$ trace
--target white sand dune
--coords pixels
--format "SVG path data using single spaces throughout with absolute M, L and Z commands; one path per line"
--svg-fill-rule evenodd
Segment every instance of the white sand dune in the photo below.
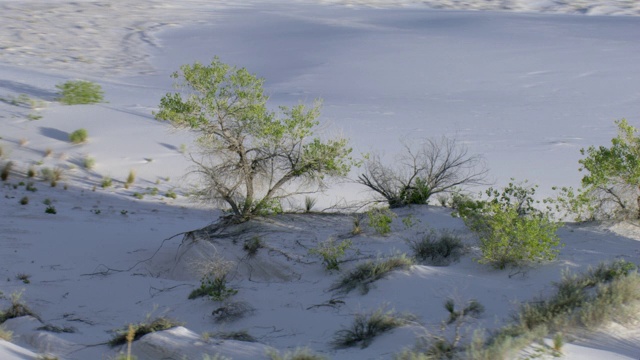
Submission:
M 46 352 L 64 359 L 111 358 L 124 349 L 105 345 L 118 328 L 159 316 L 171 317 L 184 325 L 134 342 L 133 352 L 139 359 L 180 358 L 200 359 L 217 353 L 235 359 L 263 359 L 269 347 L 282 352 L 304 346 L 331 359 L 389 359 L 427 332 L 438 334 L 446 312 L 441 304 L 450 297 L 462 302 L 477 298 L 487 312 L 468 327 L 494 329 L 505 323 L 519 304 L 550 293 L 565 268 L 579 273 L 600 262 L 622 259 L 640 264 L 640 232 L 635 224 L 567 224 L 558 232 L 565 246 L 556 261 L 527 269 L 498 271 L 472 260 L 478 254 L 473 236 L 447 209 L 427 206 L 399 209 L 391 236 L 381 237 L 370 229 L 352 239 L 356 251 L 349 252 L 344 271 L 361 261 L 408 250 L 407 240 L 418 238 L 429 228 L 457 230 L 470 250 L 461 260 L 447 267 L 417 265 L 376 282 L 367 294 L 330 291 L 341 273 L 326 273 L 319 259 L 307 252 L 320 241 L 348 236 L 353 220 L 347 215 L 289 214 L 256 221 L 234 229 L 238 233 L 213 239 L 184 237 L 184 233 L 207 226 L 221 215 L 221 211 L 188 200 L 191 133 L 174 131 L 151 116 L 162 95 L 171 90 L 170 74 L 183 64 L 219 56 L 223 61 L 243 66 L 265 78 L 273 106 L 324 98 L 322 124 L 328 133 L 344 133 L 358 152 L 379 151 L 387 161 L 400 149 L 400 140 L 444 135 L 459 138 L 472 152 L 484 154 L 497 186 L 514 177 L 540 184 L 540 194 L 550 194 L 552 185 L 577 185 L 581 175 L 578 171 L 579 148 L 607 143 L 616 132 L 612 121 L 626 116 L 632 125 L 640 127 L 640 42 L 640 5 L 632 1 L 329 1 L 109 1 L 1 1 L 0 6 L 0 125 L 1 164 L 14 161 L 14 172 L 0 188 L 0 272 L 1 310 L 8 306 L 10 294 L 18 292 L 40 319 L 26 317 L 7 321 L 3 326 L 14 333 L 11 344 L 0 339 L 0 359 L 33 359 Z M 598 331 L 570 335 L 562 353 L 565 359 L 639 359 L 640 335 L 637 325 L 612 324 Z M 212 314 L 224 304 L 201 298 L 188 301 L 188 294 L 200 285 L 200 263 L 217 254 L 236 263 L 230 285 L 239 291 L 232 299 L 245 305 L 246 317 L 233 321 L 221 321 Z M 378 337 L 366 348 L 335 349 L 331 344 L 336 332 L 350 325 L 354 315 L 381 307 L 416 314 L 416 322 Z M 75 78 L 92 80 L 103 86 L 107 103 L 66 107 L 56 102 L 56 84 Z M 337 183 L 319 198 L 318 209 L 343 201 L 365 200 L 371 195 L 354 184 Z M 64 168 L 64 179 L 55 187 L 25 175 L 29 168 Z M 258 342 L 220 340 L 214 333 L 245 330 Z M 242 243 L 258 235 L 267 246 L 248 259 Z M 87 144 L 71 145 L 67 135 L 78 128 L 87 128 L 90 138 Z M 126 190 L 123 183 L 131 169 L 137 174 L 133 186 Z M 11 104 L 21 93 L 38 104 Z M 71 331 L 59 333 L 37 329 L 46 324 Z M 95 168 L 86 169 L 81 165 L 86 157 L 95 158 Z M 112 177 L 114 186 L 104 189 L 100 186 L 104 176 Z M 417 224 L 409 229 L 399 220 L 411 216 Z M 45 200 L 58 210 L 55 215 L 45 213 Z M 22 183 L 33 182 L 38 191 L 28 192 Z M 16 279 L 21 273 L 31 276 L 28 284 Z M 504 12 L 449 11 L 454 10 L 500 10 Z M 173 190 L 177 199 L 164 196 Z M 18 204 L 27 195 L 29 204 Z

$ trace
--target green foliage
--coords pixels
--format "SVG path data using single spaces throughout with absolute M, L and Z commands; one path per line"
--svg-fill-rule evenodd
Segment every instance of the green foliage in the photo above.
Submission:
M 398 216 L 387 208 L 374 208 L 366 212 L 369 220 L 368 224 L 380 235 L 387 235 L 391 230 L 391 225 L 394 218 Z
M 88 133 L 86 129 L 82 128 L 72 132 L 69 136 L 70 143 L 71 142 L 75 144 L 78 144 L 86 142 L 88 138 Z
M 233 340 L 247 342 L 257 342 L 258 340 L 252 336 L 245 330 L 238 331 L 226 331 L 222 332 L 222 331 L 210 334 L 209 335 L 210 337 L 225 340 Z
M 236 294 L 239 292 L 235 289 L 227 287 L 228 282 L 226 273 L 216 274 L 210 273 L 203 276 L 200 287 L 191 292 L 188 298 L 193 299 L 204 296 L 208 296 L 211 300 L 218 301 L 222 301 Z
M 140 200 L 142 200 L 144 198 L 144 194 L 142 193 L 135 192 L 131 195 L 134 197 Z
M 331 288 L 331 290 L 337 290 L 343 293 L 347 293 L 357 288 L 359 288 L 364 295 L 369 291 L 370 284 L 382 278 L 392 271 L 409 268 L 413 265 L 413 261 L 403 254 L 386 259 L 373 261 L 369 261 L 359 264 L 356 268 L 345 275 L 335 284 Z
M 127 337 L 130 336 L 131 326 L 133 331 L 133 336 L 131 341 L 137 340 L 145 335 L 153 332 L 167 330 L 182 325 L 181 323 L 165 317 L 159 317 L 150 322 L 148 321 L 137 324 L 132 324 L 116 331 L 116 335 L 110 340 L 108 344 L 113 347 L 125 344 L 128 342 Z
M 82 163 L 83 167 L 89 170 L 93 169 L 95 166 L 95 162 L 96 162 L 95 158 L 88 156 L 87 156 L 83 158 Z
M 127 189 L 134 183 L 136 178 L 136 174 L 134 170 L 130 170 L 130 171 L 127 177 L 124 187 Z
M 464 308 L 460 310 L 456 310 L 454 300 L 449 298 L 445 301 L 444 306 L 449 313 L 449 317 L 446 324 L 451 324 L 457 321 L 462 318 L 467 317 L 471 317 L 476 318 L 484 312 L 484 306 L 474 299 L 470 300 Z
M 309 196 L 306 196 L 305 199 L 305 212 L 307 213 L 311 212 L 317 201 L 317 199 Z
M 438 266 L 447 265 L 453 261 L 457 261 L 462 254 L 464 247 L 459 237 L 451 233 L 446 231 L 439 233 L 433 230 L 431 230 L 419 240 L 409 242 L 409 245 L 413 252 L 416 260 Z
M 38 315 L 37 315 L 21 300 L 22 292 L 13 292 L 10 297 L 11 305 L 7 309 L 0 311 L 0 324 L 1 324 L 10 319 L 16 318 L 24 316 L 31 316 L 40 319 Z
M 238 221 L 243 221 L 263 212 L 263 207 L 272 205 L 270 200 L 292 194 L 285 191 L 285 187 L 294 182 L 322 185 L 325 176 L 343 176 L 348 173 L 352 162 L 349 156 L 351 149 L 347 147 L 347 141 L 341 138 L 324 140 L 314 136 L 314 129 L 318 126 L 319 102 L 310 107 L 301 104 L 293 107 L 280 107 L 278 114 L 268 110 L 266 103 L 268 98 L 263 89 L 264 80 L 257 77 L 243 68 L 238 68 L 222 63 L 216 56 L 208 66 L 197 62 L 192 65 L 184 65 L 171 76 L 179 81 L 175 86 L 183 93 L 168 93 L 161 99 L 158 112 L 153 113 L 156 119 L 167 121 L 178 127 L 194 130 L 199 136 L 197 140 L 202 156 L 195 162 L 203 182 L 196 195 L 204 199 L 228 205 Z
M 560 241 L 556 233 L 560 225 L 552 220 L 549 213 L 536 209 L 534 197 L 536 187 L 528 187 L 517 185 L 512 182 L 506 187 L 501 190 L 491 188 L 486 191 L 487 200 L 461 202 L 453 215 L 461 217 L 465 223 L 478 237 L 482 255 L 477 262 L 490 264 L 496 268 L 503 269 L 509 265 L 520 266 L 528 263 L 555 259 L 559 251 Z
M 618 128 L 618 135 L 611 140 L 611 147 L 600 146 L 596 148 L 592 146 L 586 149 L 581 149 L 581 154 L 586 156 L 578 162 L 581 166 L 580 170 L 586 173 L 582 179 L 582 186 L 590 205 L 611 218 L 640 218 L 640 138 L 637 134 L 638 130 L 629 124 L 625 118 L 615 122 Z
M 59 92 L 59 96 L 58 101 L 66 105 L 85 104 L 99 103 L 103 101 L 103 92 L 100 85 L 92 82 L 79 80 L 77 81 L 68 81 L 64 83 L 55 85 Z
M 22 205 L 27 205 L 29 202 L 29 198 L 27 196 L 23 196 L 25 197 L 22 197 L 19 203 Z
M 45 213 L 50 214 L 57 214 L 57 212 L 56 208 L 52 205 L 48 205 L 45 210 Z
M 38 190 L 32 182 L 28 182 L 24 189 L 30 192 L 35 192 Z
M 175 199 L 177 198 L 177 194 L 172 190 L 170 190 L 166 192 L 165 197 L 166 197 L 170 198 Z
M 107 188 L 112 186 L 112 181 L 111 177 L 107 176 L 102 177 L 101 186 L 103 188 Z
M 35 177 L 36 173 L 36 172 L 33 166 L 29 167 L 29 168 L 27 172 L 27 176 L 30 178 L 31 178 Z
M 347 239 L 342 241 L 338 243 L 332 238 L 327 240 L 319 243 L 317 247 L 309 250 L 310 254 L 321 256 L 325 265 L 326 270 L 339 270 L 340 259 L 344 257 L 346 250 L 350 248 L 352 244 L 351 240 Z
M 410 322 L 414 318 L 409 315 L 399 315 L 392 311 L 385 311 L 381 308 L 369 314 L 363 313 L 356 314 L 354 321 L 350 328 L 340 330 L 336 334 L 333 341 L 334 346 L 338 348 L 343 348 L 352 347 L 358 345 L 362 348 L 366 348 L 376 336 L 389 331 L 395 328 L 403 326 Z

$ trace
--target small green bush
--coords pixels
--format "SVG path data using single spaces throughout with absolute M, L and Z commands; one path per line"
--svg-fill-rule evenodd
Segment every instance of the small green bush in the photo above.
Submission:
M 459 237 L 449 232 L 444 231 L 439 233 L 433 230 L 429 232 L 420 240 L 409 242 L 409 245 L 413 252 L 415 258 L 419 261 L 438 266 L 447 265 L 452 262 L 458 260 L 463 253 L 464 247 Z
M 112 186 L 112 181 L 111 177 L 107 176 L 102 177 L 101 186 L 103 188 L 107 188 Z
M 392 211 L 387 208 L 375 208 L 368 211 L 367 214 L 369 221 L 369 226 L 373 228 L 378 234 L 383 235 L 387 235 L 391 230 L 391 226 L 393 219 L 397 216 Z
M 22 205 L 27 205 L 29 202 L 29 198 L 27 196 L 23 196 L 25 197 L 22 197 L 19 203 Z
M 369 314 L 356 314 L 354 321 L 350 328 L 341 330 L 336 333 L 333 341 L 333 345 L 338 348 L 343 348 L 352 347 L 358 345 L 362 348 L 366 348 L 376 336 L 389 331 L 395 328 L 403 326 L 413 320 L 413 317 L 408 315 L 399 315 L 391 311 L 386 311 L 379 309 Z
M 45 210 L 45 213 L 50 214 L 57 214 L 57 212 L 56 208 L 52 205 L 48 205 Z
M 252 239 L 244 241 L 243 248 L 247 253 L 247 256 L 250 258 L 254 257 L 257 253 L 260 248 L 264 247 L 264 245 L 261 240 L 259 236 L 254 236 Z
M 413 260 L 404 255 L 395 256 L 387 259 L 374 261 L 368 261 L 360 264 L 353 270 L 345 275 L 335 284 L 331 288 L 332 291 L 336 290 L 345 293 L 347 293 L 359 287 L 361 291 L 365 295 L 369 290 L 370 284 L 382 278 L 392 271 L 402 269 L 406 269 L 413 265 Z
M 166 197 L 170 198 L 175 199 L 177 198 L 177 194 L 172 190 L 170 190 L 166 192 L 165 197 Z
M 127 189 L 134 183 L 136 178 L 136 174 L 134 170 L 130 170 L 124 186 L 126 190 Z
M 309 250 L 309 254 L 316 255 L 322 257 L 326 270 L 339 270 L 340 259 L 345 256 L 346 250 L 350 248 L 352 244 L 351 240 L 347 239 L 342 241 L 338 243 L 332 238 L 327 240 L 319 243 L 317 247 Z
M 59 96 L 58 101 L 66 105 L 85 104 L 99 103 L 103 101 L 103 92 L 100 85 L 92 82 L 79 80 L 77 81 L 69 81 L 55 86 L 59 89 Z
M 94 168 L 95 166 L 95 162 L 96 162 L 95 158 L 88 156 L 87 156 L 83 158 L 82 163 L 83 167 L 86 169 L 90 170 Z
M 134 325 L 132 325 L 134 333 L 133 341 L 137 340 L 145 335 L 153 332 L 167 330 L 182 325 L 181 323 L 164 317 L 159 317 L 150 322 L 145 322 Z M 129 326 L 116 331 L 117 334 L 109 341 L 109 345 L 113 347 L 125 344 L 127 343 L 127 336 L 129 332 Z
M 490 264 L 496 268 L 503 269 L 510 265 L 521 266 L 527 263 L 555 259 L 559 252 L 560 240 L 556 233 L 561 224 L 553 221 L 549 213 L 536 209 L 534 197 L 536 187 L 525 187 L 512 183 L 501 190 L 491 188 L 486 191 L 489 200 L 469 201 L 465 200 L 457 204 L 458 208 L 452 215 L 461 217 L 465 223 L 478 237 L 482 255 L 477 262 Z
M 88 138 L 88 133 L 86 129 L 82 128 L 72 132 L 69 136 L 70 143 L 71 142 L 75 144 L 78 144 L 86 142 Z

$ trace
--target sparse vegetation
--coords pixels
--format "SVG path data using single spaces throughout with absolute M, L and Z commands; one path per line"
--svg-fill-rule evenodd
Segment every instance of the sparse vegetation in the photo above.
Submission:
M 10 319 L 25 316 L 31 316 L 39 319 L 39 316 L 34 313 L 25 303 L 21 301 L 22 293 L 20 292 L 15 292 L 10 295 L 11 304 L 9 308 L 4 310 L 0 311 L 0 324 L 1 324 Z
M 8 342 L 11 342 L 13 338 L 13 332 L 6 329 L 1 325 L 0 326 L 0 339 L 4 340 Z
M 69 134 L 69 141 L 73 143 L 74 144 L 80 144 L 86 142 L 88 138 L 88 132 L 86 129 L 82 128 L 76 130 Z
M 253 312 L 254 308 L 246 302 L 238 301 L 232 302 L 226 302 L 220 307 L 212 311 L 212 315 L 216 322 L 231 322 L 240 319 Z
M 264 247 L 264 245 L 261 240 L 259 236 L 255 236 L 250 239 L 245 241 L 243 245 L 243 249 L 248 254 L 246 255 L 250 258 L 254 257 L 257 253 L 259 249 Z
M 436 232 L 434 229 L 425 234 L 420 240 L 410 241 L 409 244 L 417 261 L 423 262 L 431 265 L 442 266 L 447 265 L 459 259 L 465 249 L 459 237 L 447 231 Z
M 188 298 L 193 299 L 204 296 L 208 296 L 211 300 L 218 301 L 222 301 L 236 294 L 238 290 L 228 287 L 228 275 L 233 265 L 233 262 L 226 260 L 219 256 L 217 256 L 209 262 L 202 265 L 204 274 L 202 278 L 200 287 L 191 292 Z
M 392 211 L 387 208 L 373 208 L 367 212 L 369 226 L 373 228 L 378 234 L 383 235 L 387 235 L 391 230 L 391 225 L 395 217 L 398 217 Z
M 323 356 L 315 354 L 310 350 L 306 348 L 299 348 L 294 350 L 285 352 L 282 356 L 276 350 L 272 350 L 267 353 L 267 357 L 268 356 L 270 360 L 326 360 L 327 358 Z
M 48 205 L 45 210 L 45 213 L 50 214 L 57 214 L 57 212 L 56 208 L 52 205 Z
M 144 194 L 143 193 L 135 192 L 131 195 L 134 197 L 140 200 L 142 200 L 144 198 Z
M 372 261 L 368 261 L 360 264 L 353 270 L 346 274 L 335 284 L 331 288 L 331 290 L 347 293 L 357 288 L 359 288 L 364 295 L 369 291 L 370 284 L 382 278 L 392 271 L 397 270 L 406 269 L 413 265 L 413 261 L 404 254 L 395 256 L 390 258 Z
M 16 279 L 21 281 L 25 284 L 29 284 L 30 282 L 31 275 L 24 273 L 20 273 L 16 275 Z
M 2 170 L 0 173 L 0 179 L 3 181 L 7 181 L 11 173 L 14 163 L 11 161 L 7 162 L 6 162 L 2 168 Z
M 30 178 L 31 178 L 35 177 L 36 173 L 36 171 L 34 167 L 32 166 L 30 166 L 27 172 L 27 176 Z
M 428 139 L 420 146 L 405 143 L 405 152 L 394 159 L 394 166 L 385 166 L 377 154 L 368 155 L 364 160 L 364 173 L 358 176 L 358 182 L 374 192 L 392 208 L 404 206 L 411 204 L 427 204 L 432 196 L 441 193 L 446 193 L 464 186 L 483 184 L 488 171 L 481 156 L 469 154 L 466 147 L 454 140 L 442 137 L 440 140 Z
M 181 323 L 165 317 L 160 317 L 150 321 L 144 322 L 137 324 L 131 324 L 125 328 L 117 331 L 115 336 L 109 341 L 109 345 L 113 347 L 137 340 L 147 334 L 159 331 L 167 330 L 182 325 Z M 134 336 L 130 336 L 132 332 Z M 129 342 L 128 338 L 132 338 Z
M 130 170 L 130 171 L 127 177 L 126 181 L 124 185 L 125 189 L 127 189 L 134 183 L 136 178 L 136 174 L 134 170 Z
M 366 348 L 376 336 L 407 324 L 414 318 L 409 315 L 399 315 L 392 311 L 386 311 L 383 309 L 379 309 L 371 313 L 367 314 L 360 313 L 356 315 L 353 323 L 350 328 L 344 329 L 337 332 L 332 343 L 338 348 L 352 347 L 358 345 L 362 348 Z
M 317 199 L 309 196 L 306 196 L 305 199 L 305 211 L 306 213 L 310 213 L 315 205 L 317 201 Z
M 240 330 L 238 331 L 223 331 L 210 334 L 209 333 L 209 337 L 214 338 L 225 340 L 232 340 L 248 342 L 256 342 L 258 341 L 245 330 Z
M 110 176 L 104 176 L 102 179 L 101 183 L 101 187 L 104 188 L 108 188 L 112 186 L 112 180 Z
M 22 205 L 27 205 L 29 202 L 29 198 L 27 196 L 23 196 L 25 197 L 22 197 L 20 201 L 18 202 Z
M 347 239 L 337 243 L 335 239 L 331 238 L 327 240 L 319 243 L 316 248 L 310 249 L 309 252 L 310 254 L 315 255 L 322 257 L 326 270 L 330 271 L 333 270 L 339 270 L 340 259 L 344 257 L 346 252 L 352 245 L 351 240 Z
M 55 85 L 59 92 L 59 96 L 58 101 L 66 105 L 87 104 L 99 103 L 103 101 L 103 92 L 101 86 L 95 83 L 88 81 L 79 80 L 75 81 L 68 81 L 64 83 Z
M 165 193 L 165 197 L 175 199 L 177 198 L 177 194 L 172 190 L 169 190 Z
M 96 162 L 95 158 L 89 156 L 85 156 L 82 161 L 82 164 L 84 168 L 90 170 L 94 168 L 95 166 L 95 162 Z

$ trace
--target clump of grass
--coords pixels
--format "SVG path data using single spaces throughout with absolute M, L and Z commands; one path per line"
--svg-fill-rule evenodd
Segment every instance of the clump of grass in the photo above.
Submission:
M 90 170 L 94 168 L 95 166 L 95 162 L 96 162 L 95 158 L 89 156 L 85 156 L 82 161 L 82 164 L 84 168 Z
M 317 201 L 317 199 L 309 196 L 306 196 L 305 199 L 305 211 L 306 213 L 310 213 Z
M 317 247 L 309 250 L 309 254 L 316 255 L 322 257 L 325 269 L 329 271 L 334 270 L 339 270 L 340 260 L 345 256 L 345 252 L 352 246 L 351 240 L 347 239 L 342 241 L 338 243 L 332 238 L 329 239 L 318 244 Z
M 104 188 L 108 188 L 112 186 L 112 180 L 110 176 L 104 176 L 102 179 L 101 183 L 101 187 Z
M 419 240 L 409 242 L 409 245 L 413 252 L 415 258 L 419 261 L 438 266 L 447 265 L 454 261 L 457 261 L 463 253 L 464 247 L 459 237 L 449 232 L 444 232 L 438 233 L 432 230 Z
M 255 236 L 250 239 L 251 240 L 246 240 L 243 245 L 243 249 L 247 254 L 248 257 L 251 258 L 255 256 L 260 248 L 261 248 L 265 247 L 260 238 L 261 237 Z
M 281 355 L 275 350 L 271 350 L 266 353 L 270 360 L 326 360 L 327 358 L 323 356 L 314 353 L 307 348 L 299 348 L 287 352 Z
M 353 235 L 358 235 L 362 233 L 362 223 L 363 215 L 361 214 L 356 214 L 352 217 L 353 223 L 353 227 L 351 231 L 352 236 Z
M 4 326 L 0 325 L 0 339 L 7 341 L 7 342 L 11 342 L 13 338 L 13 332 L 4 328 Z
M 27 196 L 23 196 L 25 197 L 22 197 L 20 201 L 18 202 L 22 205 L 27 205 L 29 202 L 29 198 Z
M 16 292 L 11 294 L 10 298 L 11 304 L 9 308 L 4 310 L 0 311 L 0 324 L 1 324 L 10 319 L 16 318 L 24 316 L 31 316 L 39 319 L 39 316 L 34 313 L 25 303 L 21 301 L 22 293 L 20 292 Z
M 397 270 L 406 269 L 413 265 L 413 260 L 402 254 L 386 259 L 365 262 L 360 264 L 353 270 L 342 277 L 336 284 L 331 287 L 331 290 L 337 290 L 344 293 L 347 293 L 357 288 L 359 288 L 364 295 L 369 291 L 370 284 L 382 278 L 392 271 Z
M 134 170 L 130 170 L 128 176 L 124 185 L 125 189 L 127 189 L 134 183 L 136 178 L 136 174 Z
M 449 317 L 446 324 L 451 324 L 463 318 L 468 317 L 477 317 L 484 312 L 484 306 L 474 299 L 470 300 L 465 307 L 460 310 L 456 310 L 455 303 L 453 299 L 447 299 L 444 304 L 445 309 L 449 312 Z
M 134 197 L 141 200 L 142 199 L 144 198 L 144 194 L 142 193 L 135 192 L 131 195 Z
M 165 197 L 166 197 L 170 198 L 175 199 L 177 198 L 177 194 L 172 190 L 170 190 L 166 192 Z
M 45 213 L 50 214 L 57 214 L 57 212 L 56 208 L 52 205 L 48 205 L 45 210 Z
M 50 183 L 51 187 L 56 187 L 58 182 L 59 181 L 63 179 L 64 173 L 64 169 L 60 167 L 56 167 L 51 171 L 50 178 Z
M 182 325 L 181 323 L 165 317 L 159 317 L 150 322 L 144 322 L 136 324 L 129 324 L 126 328 L 116 331 L 116 335 L 109 341 L 109 345 L 113 347 L 132 342 L 147 334 L 159 331 L 170 329 Z
M 34 184 L 35 183 L 30 182 L 26 184 L 25 190 L 26 190 L 30 192 L 36 192 L 37 190 L 37 189 Z
M 53 149 L 49 148 L 47 148 L 44 152 L 43 156 L 46 158 L 47 157 L 51 156 L 53 152 Z
M 29 284 L 30 282 L 31 275 L 24 273 L 20 273 L 16 275 L 16 279 L 21 281 L 25 284 Z
M 19 145 L 22 146 L 24 146 L 29 143 L 28 139 L 24 138 L 21 138 L 19 141 Z
M 0 172 L 0 179 L 3 181 L 7 181 L 11 173 L 14 163 L 11 161 L 10 161 L 6 163 L 5 164 Z
M 334 335 L 333 345 L 338 348 L 343 348 L 352 347 L 358 345 L 362 348 L 366 348 L 376 336 L 407 324 L 414 318 L 409 315 L 399 315 L 392 311 L 386 311 L 383 309 L 379 309 L 371 313 L 362 313 L 356 314 L 353 324 L 349 328 L 340 330 Z
M 57 84 L 56 87 L 59 91 L 59 96 L 58 100 L 63 104 L 67 105 L 86 104 L 99 103 L 103 101 L 103 91 L 100 85 L 89 81 L 77 80 L 70 80 L 61 84 Z
M 200 265 L 203 274 L 200 287 L 194 290 L 189 294 L 188 299 L 194 299 L 199 297 L 208 296 L 211 300 L 218 301 L 222 301 L 236 294 L 238 290 L 228 287 L 228 277 L 229 273 L 235 264 L 217 255 L 212 260 L 201 264 Z
M 88 132 L 86 129 L 82 128 L 74 131 L 70 134 L 69 135 L 69 141 L 74 144 L 80 144 L 86 142 L 88 138 Z
M 30 166 L 27 172 L 27 176 L 30 178 L 31 178 L 35 177 L 36 173 L 36 171 L 34 167 L 32 166 Z

